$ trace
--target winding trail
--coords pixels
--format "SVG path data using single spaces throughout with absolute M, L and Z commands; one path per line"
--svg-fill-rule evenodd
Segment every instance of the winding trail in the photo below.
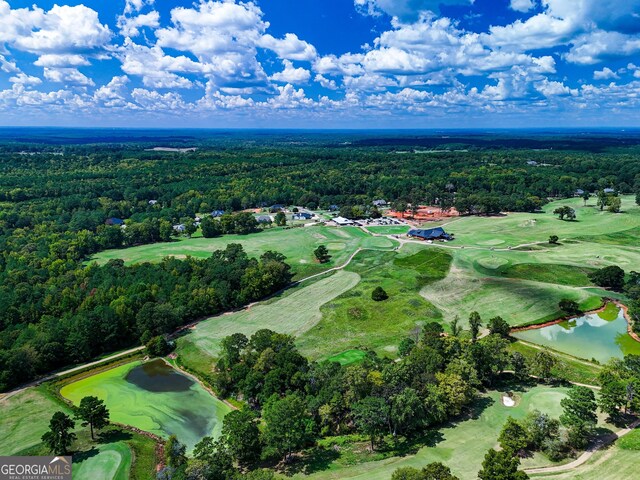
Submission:
M 537 474 L 560 473 L 572 470 L 584 464 L 599 450 L 609 445 L 629 433 L 640 425 L 640 419 L 635 421 L 627 427 L 604 437 L 602 437 L 588 447 L 586 451 L 581 454 L 576 460 L 564 465 L 525 469 L 524 471 L 528 474 Z

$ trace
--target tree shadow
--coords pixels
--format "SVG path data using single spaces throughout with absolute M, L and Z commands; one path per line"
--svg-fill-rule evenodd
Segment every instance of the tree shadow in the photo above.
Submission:
M 74 463 L 80 463 L 90 458 L 97 456 L 99 453 L 99 449 L 93 446 L 88 450 L 83 451 L 79 452 L 72 453 L 72 458 Z
M 103 431 L 98 434 L 97 443 L 103 444 L 112 443 L 131 440 L 133 437 L 132 433 L 122 429 L 111 429 Z
M 333 447 L 331 448 L 315 448 L 306 453 L 301 457 L 297 457 L 292 461 L 283 466 L 282 471 L 285 475 L 290 476 L 297 474 L 302 474 L 306 475 L 326 470 L 330 467 L 331 463 L 337 460 L 340 456 L 340 450 Z

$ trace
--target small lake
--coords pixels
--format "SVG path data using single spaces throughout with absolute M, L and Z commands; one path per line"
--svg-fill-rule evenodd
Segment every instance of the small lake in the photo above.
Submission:
M 544 346 L 581 358 L 589 360 L 594 359 L 604 363 L 613 358 L 622 358 L 627 354 L 640 354 L 640 344 L 627 334 L 627 323 L 621 308 L 617 307 L 617 316 L 615 310 L 611 313 L 612 309 L 609 305 L 604 312 L 588 314 L 580 317 L 542 328 L 519 332 L 512 334 L 516 338 Z
M 161 360 L 155 360 L 148 362 L 134 362 L 114 368 L 64 386 L 60 393 L 77 405 L 84 396 L 93 395 L 103 400 L 109 409 L 111 421 L 130 425 L 166 438 L 172 434 L 176 434 L 179 440 L 187 445 L 188 452 L 192 450 L 194 445 L 205 436 L 217 437 L 220 433 L 223 417 L 230 411 L 229 407 L 204 389 L 201 385 L 189 377 L 176 370 Z

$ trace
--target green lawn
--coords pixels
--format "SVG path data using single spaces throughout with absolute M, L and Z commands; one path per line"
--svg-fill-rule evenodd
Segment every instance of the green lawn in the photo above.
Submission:
M 183 364 L 197 371 L 210 371 L 211 358 L 216 357 L 221 339 L 234 333 L 242 333 L 249 336 L 260 329 L 267 328 L 282 333 L 286 333 L 298 336 L 309 330 L 322 319 L 321 306 L 356 286 L 360 280 L 360 276 L 356 273 L 342 270 L 308 284 L 304 283 L 283 293 L 274 299 L 240 312 L 214 317 L 200 323 L 178 342 L 178 353 Z
M 429 321 L 442 321 L 442 315 L 434 306 L 419 295 L 420 287 L 430 281 L 446 276 L 451 258 L 446 251 L 433 249 L 423 249 L 419 246 L 408 245 L 402 249 L 401 253 L 364 251 L 357 255 L 346 270 L 359 274 L 362 280 L 353 288 L 322 307 L 322 321 L 298 338 L 298 344 L 303 354 L 315 359 L 326 358 L 351 349 L 371 348 L 382 354 L 394 356 L 399 341 L 410 334 L 412 330 Z M 386 301 L 376 302 L 371 299 L 371 292 L 379 285 L 390 295 Z
M 137 386 L 129 382 L 125 378 L 130 371 L 143 363 L 138 361 L 114 368 L 66 385 L 60 390 L 61 395 L 77 404 L 85 396 L 92 395 L 102 399 L 110 410 L 111 421 L 133 426 L 164 437 L 174 434 L 190 449 L 203 437 L 209 435 L 216 435 L 220 432 L 224 415 L 230 411 L 229 407 L 202 388 L 198 383 L 194 382 L 184 391 L 151 391 Z
M 93 259 L 99 263 L 104 263 L 111 259 L 123 259 L 126 263 L 151 262 L 158 261 L 167 256 L 182 258 L 188 256 L 207 258 L 214 250 L 223 249 L 230 243 L 240 243 L 250 256 L 258 256 L 268 250 L 275 250 L 285 255 L 292 266 L 297 279 L 343 264 L 358 247 L 368 248 L 391 249 L 395 246 L 395 242 L 385 237 L 374 237 L 355 227 L 345 227 L 339 228 L 319 226 L 284 229 L 276 228 L 249 235 L 228 235 L 216 238 L 183 238 L 174 242 L 145 245 L 125 249 L 111 250 L 98 253 Z M 320 265 L 314 260 L 313 251 L 321 244 L 327 247 L 332 257 L 329 263 Z
M 517 278 L 540 282 L 578 287 L 592 285 L 588 275 L 595 269 L 569 265 L 530 263 L 519 263 L 521 264 L 510 265 L 505 268 L 497 269 L 496 273 L 504 277 L 513 278 Z
M 550 203 L 544 207 L 544 213 L 514 213 L 497 217 L 464 217 L 449 224 L 445 230 L 456 235 L 455 244 L 473 246 L 504 248 L 535 242 L 547 242 L 550 235 L 557 235 L 561 242 L 566 239 L 579 239 L 598 242 L 597 237 L 615 235 L 623 232 L 640 235 L 639 223 L 640 217 L 640 208 L 636 205 L 634 196 L 622 196 L 622 209 L 625 213 L 613 214 L 606 211 L 601 212 L 595 205 L 595 198 L 583 206 L 582 198 L 566 199 Z M 577 218 L 575 222 L 561 221 L 552 212 L 556 207 L 569 205 L 576 210 Z M 624 241 L 633 244 L 632 237 L 623 236 Z
M 30 388 L 0 402 L 0 442 L 0 455 L 12 455 L 41 443 L 41 436 L 47 431 L 50 418 L 58 410 L 70 413 L 69 409 L 50 397 L 42 388 Z
M 340 456 L 325 466 L 323 470 L 308 475 L 298 474 L 295 478 L 336 480 L 341 479 L 388 480 L 395 469 L 402 467 L 413 467 L 420 468 L 430 462 L 443 462 L 451 468 L 452 472 L 463 480 L 476 479 L 483 458 L 487 450 L 497 445 L 497 437 L 508 416 L 521 419 L 530 411 L 537 409 L 557 418 L 561 414 L 560 400 L 566 395 L 566 389 L 559 387 L 538 386 L 515 392 L 519 401 L 515 407 L 506 407 L 502 404 L 500 392 L 491 392 L 480 400 L 472 418 L 460 421 L 439 430 L 431 435 L 432 446 L 420 448 L 416 453 L 401 457 L 395 457 L 353 465 L 343 465 Z M 527 466 L 543 466 L 550 463 L 544 456 L 536 455 L 522 463 Z

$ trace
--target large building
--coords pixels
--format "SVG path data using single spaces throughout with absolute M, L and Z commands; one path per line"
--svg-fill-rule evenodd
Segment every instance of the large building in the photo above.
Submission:
M 438 228 L 426 229 L 413 229 L 408 232 L 408 236 L 419 239 L 424 240 L 453 240 L 453 236 L 445 232 L 443 228 L 437 227 Z

